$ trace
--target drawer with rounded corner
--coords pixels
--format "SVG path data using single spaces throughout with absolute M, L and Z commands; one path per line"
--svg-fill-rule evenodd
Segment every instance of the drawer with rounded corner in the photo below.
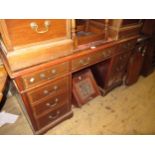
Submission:
M 60 107 L 61 108 L 56 109 L 51 112 L 49 112 L 49 113 L 42 116 L 38 117 L 38 119 L 36 119 L 37 123 L 39 128 L 41 128 L 55 121 L 64 115 L 68 112 L 69 112 L 71 108 L 69 104 L 66 104 Z
M 69 102 L 69 96 L 68 92 L 63 92 L 57 95 L 48 97 L 48 98 L 43 101 L 40 102 L 36 104 L 30 104 L 32 105 L 32 109 L 35 115 L 36 116 L 37 116 L 43 113 L 48 113 L 46 112 L 52 111 L 65 104 Z
M 45 98 L 49 96 L 53 96 L 65 91 L 67 92 L 69 89 L 69 78 L 67 77 L 63 77 L 65 78 L 62 78 L 53 82 L 50 83 L 38 88 L 36 88 L 33 90 L 29 91 L 26 93 L 28 98 L 30 102 L 31 103 L 35 102 L 41 99 Z
M 29 88 L 38 85 L 36 84 L 40 84 L 42 82 L 53 79 L 57 77 L 59 77 L 69 72 L 69 63 L 67 62 L 63 62 L 65 63 L 58 64 L 51 67 L 47 69 L 42 70 L 34 72 L 35 73 L 31 73 L 21 77 L 19 80 L 23 82 L 21 82 L 23 85 L 23 89 Z

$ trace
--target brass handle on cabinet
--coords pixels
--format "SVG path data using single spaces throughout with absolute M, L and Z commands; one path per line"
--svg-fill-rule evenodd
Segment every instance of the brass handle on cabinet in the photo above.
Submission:
M 58 86 L 56 84 L 53 88 L 55 91 L 58 90 Z
M 105 51 L 103 51 L 102 54 L 105 58 L 107 56 L 107 52 Z
M 52 116 L 54 115 L 49 115 L 48 118 L 51 119 L 55 119 L 59 116 L 60 112 L 61 111 L 57 111 L 56 114 L 57 115 Z
M 56 98 L 53 104 L 49 103 L 46 103 L 47 108 L 48 107 L 52 107 L 56 106 L 59 100 L 60 99 Z
M 88 65 L 90 62 L 90 57 L 88 57 L 84 63 L 84 60 L 80 60 L 80 64 L 84 65 Z
M 52 74 L 56 74 L 56 69 L 53 69 L 51 70 Z
M 45 95 L 49 94 L 49 91 L 48 90 L 44 90 L 43 93 Z
M 46 77 L 44 73 L 41 73 L 40 76 L 41 79 L 44 79 Z
M 43 89 L 43 94 L 45 95 L 52 94 L 54 92 L 52 91 L 53 92 L 49 92 L 49 91 L 45 89 L 44 91 Z M 58 87 L 56 84 L 53 88 L 54 91 L 57 91 L 59 87 Z
M 32 76 L 29 81 L 31 83 L 33 83 L 35 80 L 34 76 L 33 78 Z
M 39 30 L 38 24 L 35 22 L 31 22 L 30 25 L 31 29 L 40 34 L 42 34 L 48 32 L 49 28 L 50 24 L 51 25 L 50 21 L 46 20 L 44 22 L 44 28 L 45 26 L 44 30 Z

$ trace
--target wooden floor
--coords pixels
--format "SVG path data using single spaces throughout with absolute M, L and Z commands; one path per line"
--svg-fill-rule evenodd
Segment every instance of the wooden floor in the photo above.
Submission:
M 104 97 L 100 96 L 94 99 L 80 109 L 76 108 L 73 108 L 74 115 L 72 118 L 65 121 L 58 125 L 54 128 L 48 131 L 46 134 L 95 134 L 99 135 L 104 134 L 155 134 L 155 72 L 145 78 L 141 76 L 137 83 L 129 87 L 123 85 L 115 89 Z M 33 134 L 29 125 L 19 106 L 19 105 L 15 97 L 9 97 L 3 109 L 7 112 L 13 113 L 19 115 L 19 119 L 13 124 L 7 124 L 1 127 L 0 128 L 0 134 L 9 134 L 13 135 L 24 134 Z

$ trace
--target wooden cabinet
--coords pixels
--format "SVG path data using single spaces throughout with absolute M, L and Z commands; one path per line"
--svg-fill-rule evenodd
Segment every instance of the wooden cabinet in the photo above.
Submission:
M 96 74 L 100 80 L 99 85 L 107 92 L 121 83 L 126 70 L 127 63 L 131 52 L 139 36 L 137 35 L 141 26 L 141 22 L 137 21 L 131 21 L 99 19 L 81 20 L 77 22 L 75 20 L 61 19 L 36 19 L 14 20 L 9 19 L 7 20 L 0 20 L 1 42 L 0 40 L 1 48 L 0 54 L 8 72 L 17 90 L 17 95 L 20 100 L 21 105 L 30 123 L 35 134 L 43 133 L 60 122 L 72 116 L 71 102 L 72 92 L 72 75 L 76 72 L 96 64 L 100 65 L 97 70 Z

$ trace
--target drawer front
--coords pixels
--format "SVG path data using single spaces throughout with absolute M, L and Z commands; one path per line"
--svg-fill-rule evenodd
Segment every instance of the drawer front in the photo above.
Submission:
M 119 39 L 122 39 L 136 35 L 138 35 L 140 33 L 141 27 L 136 27 L 138 28 L 129 29 L 124 31 L 120 31 L 119 34 Z
M 51 112 L 50 112 L 47 114 L 37 119 L 37 121 L 39 128 L 41 128 L 51 123 L 62 116 L 69 111 L 71 107 L 70 106 L 69 104 L 66 104 L 62 106 L 62 107 L 55 110 Z
M 51 68 L 41 71 L 38 71 L 34 73 L 32 73 L 22 77 L 21 78 L 24 84 L 24 88 L 28 88 L 36 85 L 44 81 L 46 81 L 60 76 L 64 74 L 69 72 L 69 63 L 67 62 L 64 63 L 52 66 Z
M 72 70 L 76 70 L 82 68 L 86 66 L 89 66 L 92 62 L 92 56 L 86 55 L 88 56 L 84 56 L 76 59 L 72 61 Z
M 66 78 L 63 78 L 54 82 L 49 83 L 51 84 L 46 84 L 46 85 L 36 89 L 28 92 L 27 95 L 30 102 L 31 103 L 35 102 L 39 100 L 48 96 L 53 96 L 59 94 L 61 92 L 68 91 L 69 87 L 69 84 L 68 77 L 64 77 Z
M 14 46 L 19 46 L 34 43 L 54 39 L 58 40 L 62 39 L 67 38 L 68 34 L 69 34 L 68 29 L 69 31 L 68 24 L 68 20 L 62 19 L 43 19 L 45 20 L 39 19 L 29 19 L 15 20 L 7 19 L 9 20 L 5 20 L 10 38 L 13 45 Z
M 48 111 L 52 111 L 65 104 L 68 103 L 69 99 L 68 92 L 65 92 L 61 93 L 58 95 L 50 97 L 44 101 L 42 101 L 42 102 L 35 105 L 34 104 L 32 108 L 36 116 Z
M 112 55 L 115 51 L 115 47 L 111 47 L 100 51 L 98 51 L 95 53 L 84 56 L 83 56 L 72 61 L 72 69 L 73 71 L 76 70 L 83 68 L 86 66 L 88 66 L 94 63 L 100 62 L 101 61 L 111 56 L 112 56 Z
M 114 54 L 116 54 L 117 50 L 117 46 L 112 46 L 114 47 L 107 48 L 103 50 L 102 49 L 99 53 L 98 51 L 98 59 L 101 60 L 101 61 L 110 57 Z
M 118 45 L 118 52 L 124 52 L 122 53 L 127 52 L 128 52 L 132 50 L 135 46 L 136 42 L 136 40 L 132 40 L 134 41 L 130 41 L 122 43 Z

